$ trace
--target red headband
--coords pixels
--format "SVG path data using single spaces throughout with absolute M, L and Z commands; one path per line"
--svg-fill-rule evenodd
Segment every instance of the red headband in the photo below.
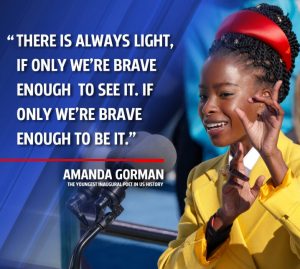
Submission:
M 269 45 L 271 47 L 278 53 L 285 64 L 288 71 L 291 69 L 292 62 L 291 57 L 291 51 L 289 42 L 285 34 L 279 26 L 270 19 L 263 15 L 249 10 L 244 10 L 233 14 L 226 18 L 220 27 L 216 35 L 216 39 L 220 39 L 222 35 L 231 32 L 244 34 L 258 39 Z

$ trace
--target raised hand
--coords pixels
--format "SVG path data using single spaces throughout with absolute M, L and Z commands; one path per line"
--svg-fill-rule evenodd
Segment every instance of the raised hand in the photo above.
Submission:
M 251 103 L 261 103 L 265 105 L 265 109 L 254 122 L 250 121 L 244 111 L 238 108 L 237 107 L 236 111 L 243 124 L 249 139 L 252 145 L 259 151 L 262 156 L 268 156 L 272 155 L 273 151 L 277 149 L 277 143 L 281 126 L 283 120 L 284 112 L 283 110 L 277 101 L 278 99 L 279 90 L 283 82 L 279 80 L 275 84 L 273 88 L 271 96 L 262 96 L 256 95 L 247 100 Z
M 237 146 L 236 152 L 230 164 L 228 175 L 228 179 L 223 187 L 222 192 L 222 208 L 220 209 L 220 213 L 225 226 L 226 225 L 231 224 L 236 217 L 250 208 L 259 194 L 260 187 L 262 186 L 264 180 L 263 176 L 258 177 L 253 187 L 251 188 L 249 183 L 249 179 L 245 175 L 245 168 L 243 163 L 244 151 L 242 143 L 239 142 Z

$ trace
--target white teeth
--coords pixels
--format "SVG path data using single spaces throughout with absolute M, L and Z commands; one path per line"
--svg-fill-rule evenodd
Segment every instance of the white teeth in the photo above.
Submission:
M 206 124 L 206 126 L 208 129 L 212 128 L 216 128 L 225 126 L 227 123 L 225 122 L 220 122 L 216 123 L 210 123 Z

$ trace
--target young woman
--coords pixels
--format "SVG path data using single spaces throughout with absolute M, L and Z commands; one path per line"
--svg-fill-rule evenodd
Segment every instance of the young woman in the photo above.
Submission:
M 278 7 L 263 4 L 256 7 L 240 11 L 228 17 L 219 28 L 201 75 L 199 113 L 203 123 L 214 145 L 219 146 L 230 145 L 230 152 L 196 166 L 189 175 L 185 211 L 180 220 L 177 239 L 169 244 L 168 248 L 159 259 L 159 268 L 172 269 L 196 268 L 247 269 L 258 268 L 267 269 L 300 268 L 300 147 L 287 138 L 280 130 L 284 114 L 280 104 L 289 92 L 289 81 L 299 49 L 299 45 L 289 20 Z

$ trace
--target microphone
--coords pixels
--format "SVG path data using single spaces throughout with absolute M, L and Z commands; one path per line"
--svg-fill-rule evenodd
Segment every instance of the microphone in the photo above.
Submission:
M 157 134 L 153 135 L 146 132 L 138 132 L 135 138 L 127 138 L 126 141 L 130 144 L 127 146 L 120 146 L 109 152 L 106 158 L 128 158 L 132 159 L 141 158 L 145 159 L 158 158 L 164 159 L 164 162 L 160 163 L 156 162 L 105 162 L 105 168 L 115 172 L 118 169 L 163 169 L 165 173 L 169 172 L 175 164 L 177 157 L 176 151 L 170 140 L 163 136 Z M 112 210 L 116 209 L 120 210 L 120 205 L 125 197 L 126 186 L 100 187 L 95 187 L 81 188 L 67 203 L 68 208 L 77 216 L 82 223 L 88 226 L 88 222 L 83 213 L 84 208 L 90 207 L 93 204 L 96 210 L 96 216 L 95 221 L 99 221 L 103 215 L 107 206 Z
M 89 205 L 94 202 L 94 200 L 98 198 L 99 192 L 99 187 L 86 187 L 84 188 L 80 188 L 77 194 L 76 194 L 69 199 L 66 204 L 68 208 L 85 226 L 89 226 L 89 224 L 84 214 L 83 213 L 85 208 Z

